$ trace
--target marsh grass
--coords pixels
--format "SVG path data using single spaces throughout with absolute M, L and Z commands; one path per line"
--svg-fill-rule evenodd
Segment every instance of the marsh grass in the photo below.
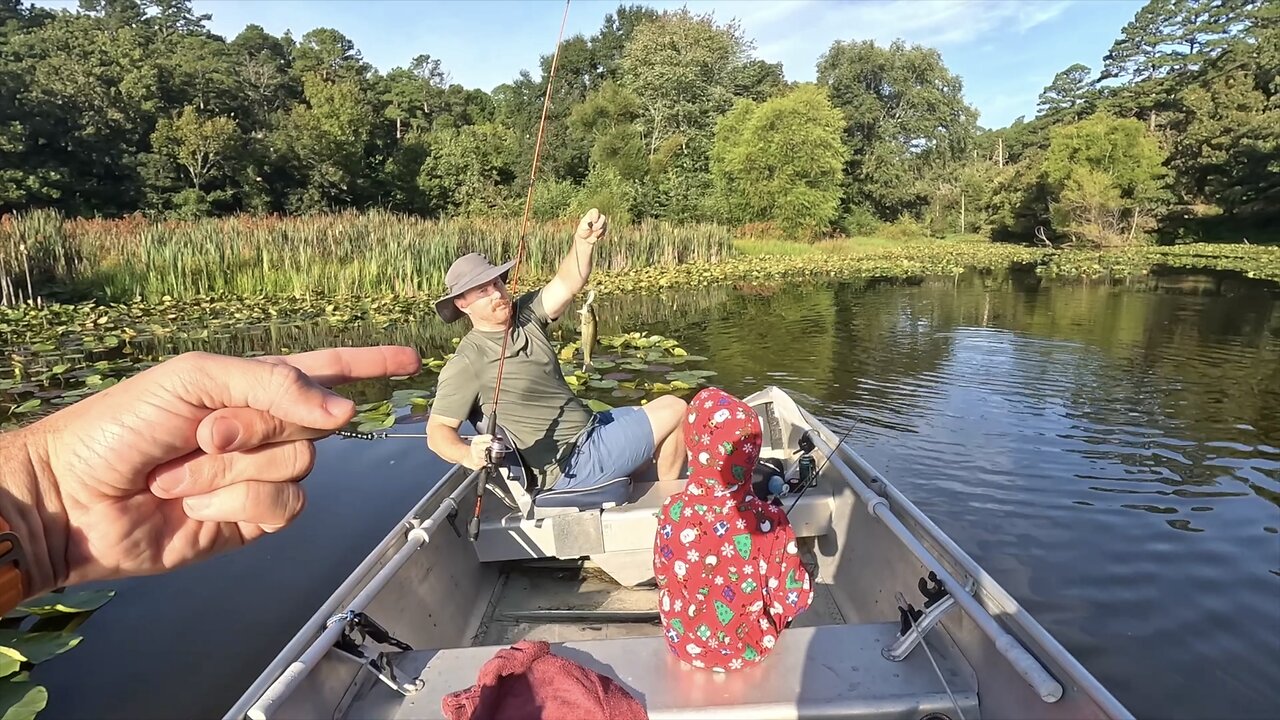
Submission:
M 465 252 L 481 252 L 497 263 L 516 256 L 520 227 L 519 220 L 428 220 L 378 211 L 284 218 L 244 216 L 185 222 L 66 220 L 51 211 L 36 211 L 0 220 L 0 300 L 9 305 L 48 295 L 113 301 L 206 295 L 234 296 L 391 293 L 408 296 L 439 293 L 448 264 Z M 595 267 L 607 271 L 723 260 L 733 254 L 730 229 L 714 225 L 675 225 L 652 221 L 612 229 L 609 239 L 596 249 Z M 520 273 L 526 277 L 549 277 L 570 246 L 573 223 L 531 224 Z

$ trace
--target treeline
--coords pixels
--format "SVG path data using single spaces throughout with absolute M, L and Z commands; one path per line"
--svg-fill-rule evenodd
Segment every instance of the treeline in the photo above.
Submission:
M 569 37 L 561 46 L 533 206 L 538 219 L 562 218 L 595 204 L 621 221 L 654 218 L 678 222 L 765 223 L 791 235 L 866 234 L 891 221 L 902 231 L 936 235 L 976 232 L 1014 240 L 1116 245 L 1159 237 L 1221 239 L 1280 220 L 1280 44 L 1276 6 L 1257 0 L 1152 0 L 1124 30 L 1098 73 L 1077 64 L 1059 74 L 1041 96 L 1038 116 L 998 130 L 981 129 L 960 83 L 935 50 L 905 43 L 835 42 L 818 61 L 816 83 L 789 83 L 780 64 L 760 60 L 737 24 L 683 10 L 663 13 L 638 5 L 620 6 L 594 35 Z M 252 24 L 229 41 L 212 33 L 186 0 L 80 0 L 79 12 L 61 12 L 0 0 L 0 214 L 49 206 L 71 216 L 195 217 L 241 213 L 298 213 L 377 208 L 427 217 L 518 215 L 523 206 L 552 55 L 489 93 L 455 84 L 439 61 L 425 54 L 384 74 L 366 63 L 350 40 L 333 28 L 277 37 Z

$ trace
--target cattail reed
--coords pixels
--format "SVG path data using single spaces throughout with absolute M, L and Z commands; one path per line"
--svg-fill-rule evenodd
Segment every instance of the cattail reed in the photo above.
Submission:
M 430 220 L 381 211 L 288 217 L 240 216 L 185 222 L 153 222 L 137 217 L 115 220 L 64 219 L 56 212 L 41 209 L 0 220 L 0 302 L 10 305 L 52 295 L 64 299 L 94 298 L 105 301 L 215 295 L 345 295 L 366 294 L 429 295 L 439 292 L 448 266 L 458 255 L 476 250 L 496 260 L 515 257 L 519 236 L 519 219 L 462 219 Z M 634 226 L 615 226 L 596 252 L 595 267 L 607 271 L 695 262 L 717 263 L 734 255 L 732 229 L 715 225 L 678 225 L 646 220 Z M 527 279 L 550 277 L 569 246 L 573 222 L 531 225 L 521 276 Z

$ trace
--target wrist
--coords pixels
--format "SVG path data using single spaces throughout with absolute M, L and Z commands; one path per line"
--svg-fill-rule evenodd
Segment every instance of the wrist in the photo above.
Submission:
M 50 465 L 47 446 L 37 438 L 38 429 L 29 427 L 0 434 L 0 516 L 20 541 L 23 558 L 22 572 L 26 597 L 34 597 L 65 584 L 68 574 L 66 559 L 66 518 Z M 53 533 L 62 528 L 60 539 Z

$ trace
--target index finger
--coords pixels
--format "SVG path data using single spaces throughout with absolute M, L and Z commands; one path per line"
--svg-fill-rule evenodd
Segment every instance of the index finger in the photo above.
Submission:
M 310 376 L 316 383 L 330 387 L 359 380 L 417 374 L 421 369 L 421 357 L 415 349 L 405 346 L 387 345 L 355 348 L 349 347 L 331 348 L 283 356 L 264 356 L 255 359 L 262 361 L 293 366 Z

